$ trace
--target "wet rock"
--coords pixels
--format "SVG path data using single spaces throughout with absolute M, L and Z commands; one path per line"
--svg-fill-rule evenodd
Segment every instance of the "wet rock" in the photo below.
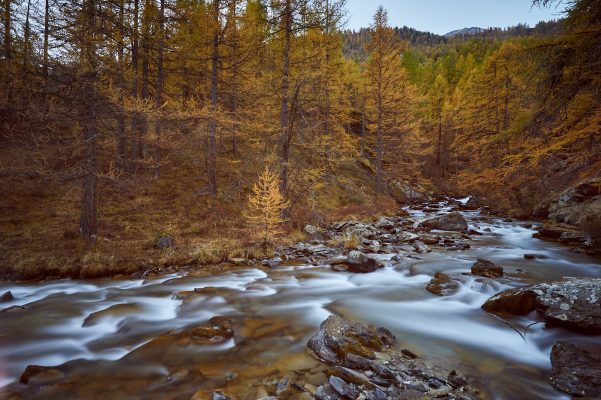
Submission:
M 419 236 L 419 238 L 420 241 L 427 245 L 435 245 L 439 243 L 440 239 L 440 237 L 431 235 L 423 235 Z
M 231 398 L 227 396 L 226 396 L 221 393 L 217 391 L 213 391 L 211 399 L 214 400 L 231 400 Z
M 381 328 L 377 329 L 373 327 L 369 327 L 361 324 L 348 321 L 336 316 L 330 316 L 321 325 L 319 331 L 308 341 L 308 346 L 316 355 L 320 359 L 325 362 L 333 364 L 342 364 L 348 354 L 353 354 L 370 359 L 375 359 L 374 351 L 380 351 L 395 342 L 395 337 L 388 330 Z
M 574 226 L 562 224 L 554 224 L 546 223 L 537 228 L 537 232 L 532 236 L 536 238 L 569 243 L 584 243 L 585 239 L 584 234 Z
M 482 306 L 483 309 L 488 312 L 497 314 L 514 315 L 526 315 L 535 309 L 537 294 L 529 287 L 506 290 L 493 296 L 485 302 Z
M 452 212 L 444 215 L 431 218 L 421 221 L 420 225 L 428 228 L 440 230 L 453 231 L 467 231 L 468 227 L 467 222 L 463 216 L 458 212 Z
M 331 264 L 333 269 L 338 271 L 342 270 L 355 273 L 368 273 L 376 271 L 378 269 L 383 267 L 383 264 L 381 262 L 358 251 L 351 251 L 348 256 L 344 259 L 339 260 L 335 261 Z M 344 268 L 340 268 L 341 265 Z
M 7 291 L 1 296 L 0 297 L 0 302 L 8 302 L 13 300 L 14 298 L 14 297 L 11 291 Z
M 334 376 L 330 376 L 329 380 L 329 384 L 342 398 L 350 400 L 354 400 L 360 395 L 359 391 L 354 384 L 348 384 L 342 379 L 338 377 Z
M 84 327 L 88 327 L 96 325 L 103 319 L 113 317 L 136 314 L 142 310 L 141 306 L 135 303 L 124 303 L 122 304 L 116 304 L 105 309 L 93 313 L 86 317 L 82 325 Z
M 263 260 L 262 263 L 265 266 L 267 266 L 272 269 L 277 267 L 282 261 L 282 258 L 280 257 L 273 257 L 275 258 L 267 259 Z
M 20 384 L 44 384 L 54 380 L 60 379 L 65 375 L 60 371 L 54 367 L 48 367 L 36 365 L 29 365 L 22 374 L 19 379 Z
M 427 245 L 420 241 L 415 241 L 413 244 L 414 247 L 416 252 L 420 254 L 424 254 L 429 253 L 432 251 Z
M 394 228 L 394 222 L 393 222 L 389 219 L 385 217 L 382 217 L 376 222 L 374 226 L 379 229 L 386 230 L 390 230 Z
M 455 384 L 439 376 L 409 351 L 401 353 L 391 347 L 395 340 L 393 335 L 385 328 L 376 328 L 348 321 L 332 315 L 321 324 L 319 331 L 310 339 L 308 346 L 318 358 L 331 366 L 326 372 L 329 377 L 327 383 L 321 384 L 315 394 L 315 399 L 375 399 L 379 400 L 390 399 L 419 399 L 439 397 L 447 398 L 470 399 L 475 392 L 467 383 L 467 379 L 456 372 L 449 373 Z
M 318 400 L 340 400 L 342 399 L 338 393 L 331 385 L 327 384 L 323 385 L 318 388 L 315 394 L 315 399 Z
M 478 259 L 471 268 L 472 275 L 476 275 L 485 277 L 490 278 L 498 278 L 503 276 L 503 267 L 488 260 L 482 259 Z
M 524 259 L 530 260 L 541 259 L 547 259 L 548 257 L 544 255 L 540 254 L 524 254 Z
M 209 321 L 212 326 L 204 326 L 193 329 L 191 333 L 191 337 L 194 342 L 198 344 L 217 344 L 225 342 L 234 336 L 233 321 L 225 317 L 214 317 Z
M 395 239 L 397 243 L 403 243 L 412 242 L 418 239 L 420 239 L 420 236 L 411 232 L 403 231 L 402 231 L 397 234 Z
M 174 240 L 172 236 L 168 235 L 161 235 L 157 240 L 157 241 L 156 245 L 158 249 L 164 250 L 168 248 L 173 247 L 174 243 Z
M 447 275 L 441 272 L 437 272 L 426 287 L 427 290 L 432 293 L 439 296 L 446 296 L 451 295 L 457 292 L 460 287 L 459 283 L 453 280 Z
M 541 315 L 548 325 L 564 327 L 578 332 L 589 333 L 601 333 L 601 279 L 583 278 L 579 279 L 571 279 L 550 284 L 540 284 L 518 289 L 511 289 L 500 293 L 487 300 L 482 308 L 489 312 L 515 315 L 524 315 L 535 309 Z
M 555 388 L 576 397 L 585 397 L 598 398 L 601 394 L 601 353 L 598 348 L 596 352 L 590 352 L 587 350 L 566 342 L 559 342 L 554 345 L 551 355 L 551 360 L 552 368 L 550 376 L 550 383 Z
M 447 378 L 448 381 L 453 387 L 458 388 L 462 387 L 468 384 L 468 381 L 466 377 L 455 370 L 452 370 L 449 374 Z

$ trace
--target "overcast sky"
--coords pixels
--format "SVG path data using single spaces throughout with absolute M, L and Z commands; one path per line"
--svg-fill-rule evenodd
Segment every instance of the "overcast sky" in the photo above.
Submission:
M 531 7 L 531 1 L 527 0 L 347 0 L 348 18 L 347 29 L 356 29 L 369 26 L 376 8 L 381 4 L 388 12 L 390 25 L 401 27 L 405 25 L 423 31 L 427 31 L 439 34 L 444 34 L 453 30 L 468 27 L 505 27 L 525 23 L 533 27 L 538 21 L 557 19 L 564 9 L 553 6 L 547 10 L 536 7 Z

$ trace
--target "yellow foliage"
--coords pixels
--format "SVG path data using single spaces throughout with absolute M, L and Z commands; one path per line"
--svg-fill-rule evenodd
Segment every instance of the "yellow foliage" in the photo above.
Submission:
M 244 214 L 256 239 L 260 240 L 265 245 L 272 243 L 283 233 L 283 227 L 284 219 L 282 215 L 289 206 L 289 201 L 286 200 L 279 190 L 279 179 L 276 173 L 266 167 L 254 185 L 252 193 L 249 197 L 247 210 Z

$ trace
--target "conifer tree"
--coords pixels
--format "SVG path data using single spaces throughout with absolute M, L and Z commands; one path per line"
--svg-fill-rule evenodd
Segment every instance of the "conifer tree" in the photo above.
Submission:
M 275 241 L 283 232 L 282 230 L 284 221 L 282 217 L 283 212 L 289 205 L 289 203 L 280 192 L 278 175 L 266 167 L 253 187 L 252 193 L 249 197 L 247 210 L 245 216 L 256 238 L 265 246 Z

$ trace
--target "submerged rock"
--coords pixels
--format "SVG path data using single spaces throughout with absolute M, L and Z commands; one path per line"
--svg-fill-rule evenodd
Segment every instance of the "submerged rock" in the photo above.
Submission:
M 14 298 L 14 297 L 11 291 L 7 291 L 1 296 L 0 297 L 0 302 L 8 302 L 13 300 Z
M 555 388 L 576 397 L 585 397 L 598 398 L 601 394 L 601 355 L 598 351 L 594 353 L 566 342 L 559 342 L 554 345 L 551 355 L 551 360 L 552 368 L 550 376 L 550 383 Z
M 467 222 L 463 216 L 458 212 L 453 212 L 443 215 L 427 219 L 421 222 L 420 225 L 428 228 L 440 230 L 453 231 L 467 231 L 468 227 Z
M 45 384 L 52 381 L 62 378 L 65 374 L 59 370 L 55 367 L 48 367 L 36 365 L 28 365 L 25 370 L 20 377 L 18 381 L 22 384 Z
M 503 276 L 503 267 L 488 260 L 482 259 L 478 259 L 471 268 L 472 275 L 476 275 L 485 277 L 490 278 L 498 278 Z
M 426 287 L 427 290 L 432 293 L 439 296 L 446 296 L 451 295 L 457 292 L 460 287 L 459 283 L 453 280 L 447 275 L 441 272 L 437 272 Z
M 549 325 L 560 326 L 579 332 L 590 333 L 601 333 L 601 279 L 585 278 L 578 278 L 550 284 L 539 284 L 528 287 L 508 290 L 495 295 L 485 302 L 482 308 L 487 311 L 494 313 L 517 315 L 524 315 L 534 310 L 538 311 Z

